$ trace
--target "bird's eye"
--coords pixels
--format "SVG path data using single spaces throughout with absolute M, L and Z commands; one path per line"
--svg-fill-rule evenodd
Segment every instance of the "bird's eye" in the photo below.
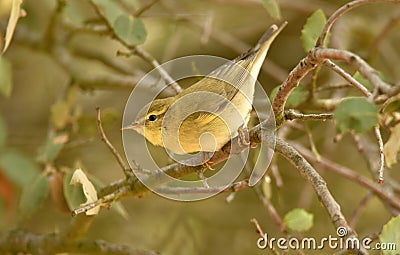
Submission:
M 151 121 L 155 121 L 157 118 L 157 116 L 153 114 L 151 115 L 149 115 L 148 120 Z

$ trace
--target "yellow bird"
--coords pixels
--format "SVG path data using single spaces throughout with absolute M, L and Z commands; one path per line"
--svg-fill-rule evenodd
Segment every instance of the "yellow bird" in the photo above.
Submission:
M 141 134 L 154 145 L 161 146 L 177 154 L 184 154 L 198 152 L 216 152 L 229 141 L 236 136 L 241 128 L 247 127 L 252 106 L 256 80 L 269 48 L 272 42 L 288 22 L 284 22 L 279 28 L 273 24 L 263 35 L 256 45 L 235 59 L 221 66 L 191 86 L 175 96 L 162 99 L 157 99 L 145 106 L 138 114 L 132 124 L 123 128 L 123 130 L 131 129 Z

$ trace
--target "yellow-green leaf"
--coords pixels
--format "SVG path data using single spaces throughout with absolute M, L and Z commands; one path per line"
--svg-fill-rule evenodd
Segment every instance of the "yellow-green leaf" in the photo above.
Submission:
M 386 249 L 382 249 L 383 254 L 386 255 L 393 255 L 400 254 L 400 216 L 399 216 L 392 218 L 388 223 L 383 226 L 381 234 L 379 235 L 379 239 L 381 244 L 384 244 Z
M 320 9 L 316 11 L 310 16 L 309 16 L 301 32 L 301 38 L 304 50 L 307 52 L 313 48 L 314 47 L 317 40 L 321 33 L 323 28 L 326 23 L 326 17 L 324 13 L 321 9 Z
M 397 124 L 396 126 L 391 129 L 391 133 L 389 138 L 385 145 L 384 146 L 384 152 L 386 164 L 389 168 L 393 164 L 394 164 L 398 162 L 398 155 L 400 151 L 400 124 Z
M 295 208 L 286 214 L 284 218 L 284 223 L 286 227 L 294 231 L 303 232 L 309 230 L 313 225 L 313 214 L 309 213 L 303 209 L 301 208 Z
M 275 19 L 281 20 L 281 14 L 279 6 L 276 0 L 261 0 L 262 3 L 265 8 L 270 16 Z

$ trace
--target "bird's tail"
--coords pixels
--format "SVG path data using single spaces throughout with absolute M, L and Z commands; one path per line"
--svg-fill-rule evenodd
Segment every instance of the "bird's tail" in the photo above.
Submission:
M 246 52 L 241 55 L 234 60 L 233 61 L 249 71 L 253 77 L 257 77 L 260 69 L 264 61 L 268 51 L 272 43 L 277 36 L 283 29 L 287 24 L 286 20 L 280 27 L 276 26 L 275 24 L 270 27 L 262 36 L 259 40 L 257 44 Z

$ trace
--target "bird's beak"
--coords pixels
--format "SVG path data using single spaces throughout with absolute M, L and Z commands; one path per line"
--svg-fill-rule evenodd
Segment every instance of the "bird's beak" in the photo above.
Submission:
M 143 124 L 137 123 L 133 123 L 129 125 L 122 128 L 121 130 L 133 130 L 137 131 L 139 129 L 143 128 Z

